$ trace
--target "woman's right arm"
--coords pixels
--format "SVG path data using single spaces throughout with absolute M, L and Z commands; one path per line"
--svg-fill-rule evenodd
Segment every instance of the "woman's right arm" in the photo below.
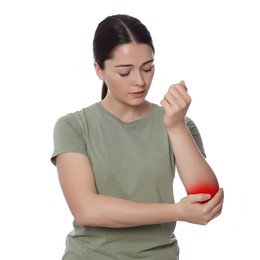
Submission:
M 217 205 L 221 195 L 220 192 L 206 204 L 195 203 L 206 198 L 200 198 L 207 195 L 190 195 L 182 199 L 179 203 L 173 204 L 151 203 L 143 203 L 126 200 L 106 195 L 98 194 L 96 188 L 94 176 L 90 162 L 87 156 L 79 153 L 62 153 L 56 157 L 56 163 L 60 184 L 69 208 L 78 224 L 90 226 L 97 226 L 117 228 L 139 226 L 144 225 L 165 223 L 175 221 L 185 221 L 197 224 L 206 224 L 211 220 L 220 214 L 221 207 Z

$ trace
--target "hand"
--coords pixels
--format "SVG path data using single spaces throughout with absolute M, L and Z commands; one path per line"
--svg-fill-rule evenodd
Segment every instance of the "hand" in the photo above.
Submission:
M 182 81 L 178 84 L 174 84 L 169 87 L 168 91 L 165 95 L 163 100 L 160 102 L 163 107 L 165 111 L 165 115 L 163 121 L 165 126 L 168 131 L 172 131 L 180 126 L 182 127 L 185 126 L 185 116 L 191 102 L 191 99 L 187 92 L 187 88 L 184 81 Z
M 211 199 L 209 200 L 210 195 L 208 194 L 195 194 L 189 195 L 180 200 L 178 204 L 180 211 L 180 220 L 183 221 L 189 222 L 195 224 L 205 225 L 207 224 L 213 219 L 220 215 L 222 211 L 223 204 L 224 198 L 224 194 L 223 189 L 219 189 L 215 196 Z M 205 203 L 201 203 L 206 201 L 208 200 L 210 201 Z

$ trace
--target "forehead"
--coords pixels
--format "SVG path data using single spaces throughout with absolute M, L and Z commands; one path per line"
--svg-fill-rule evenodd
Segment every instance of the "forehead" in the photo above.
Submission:
M 138 63 L 142 63 L 147 61 L 153 59 L 154 54 L 152 49 L 150 45 L 146 44 L 132 43 L 128 43 L 130 44 L 123 44 L 119 46 L 114 50 L 113 55 L 111 59 L 111 62 L 115 63 L 117 62 L 122 63 L 133 64 Z

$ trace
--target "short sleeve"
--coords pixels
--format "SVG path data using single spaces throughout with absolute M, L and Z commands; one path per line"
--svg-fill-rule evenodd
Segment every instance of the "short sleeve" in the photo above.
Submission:
M 51 161 L 55 166 L 56 164 L 56 158 L 59 154 L 67 152 L 74 152 L 81 153 L 87 155 L 87 151 L 86 144 L 84 141 L 83 132 L 82 128 L 79 122 L 79 120 L 72 115 L 67 115 L 58 119 L 54 127 L 53 134 L 53 146 L 54 144 L 53 152 L 51 157 Z
M 199 131 L 197 127 L 193 121 L 188 117 L 186 117 L 186 124 L 196 144 L 199 149 L 205 158 L 206 156 L 206 154 L 204 148 L 203 142 Z

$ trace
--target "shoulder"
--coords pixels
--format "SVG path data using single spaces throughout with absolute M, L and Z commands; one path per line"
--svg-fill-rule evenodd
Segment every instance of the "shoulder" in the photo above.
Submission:
M 191 132 L 195 132 L 199 133 L 198 130 L 198 129 L 195 123 L 190 117 L 186 116 L 185 119 L 185 120 L 187 126 Z
M 91 105 L 80 110 L 69 113 L 66 114 L 58 118 L 55 124 L 55 127 L 59 126 L 63 126 L 78 127 L 86 123 L 88 119 L 93 113 L 93 111 L 97 111 L 97 103 L 96 103 L 92 105 Z

